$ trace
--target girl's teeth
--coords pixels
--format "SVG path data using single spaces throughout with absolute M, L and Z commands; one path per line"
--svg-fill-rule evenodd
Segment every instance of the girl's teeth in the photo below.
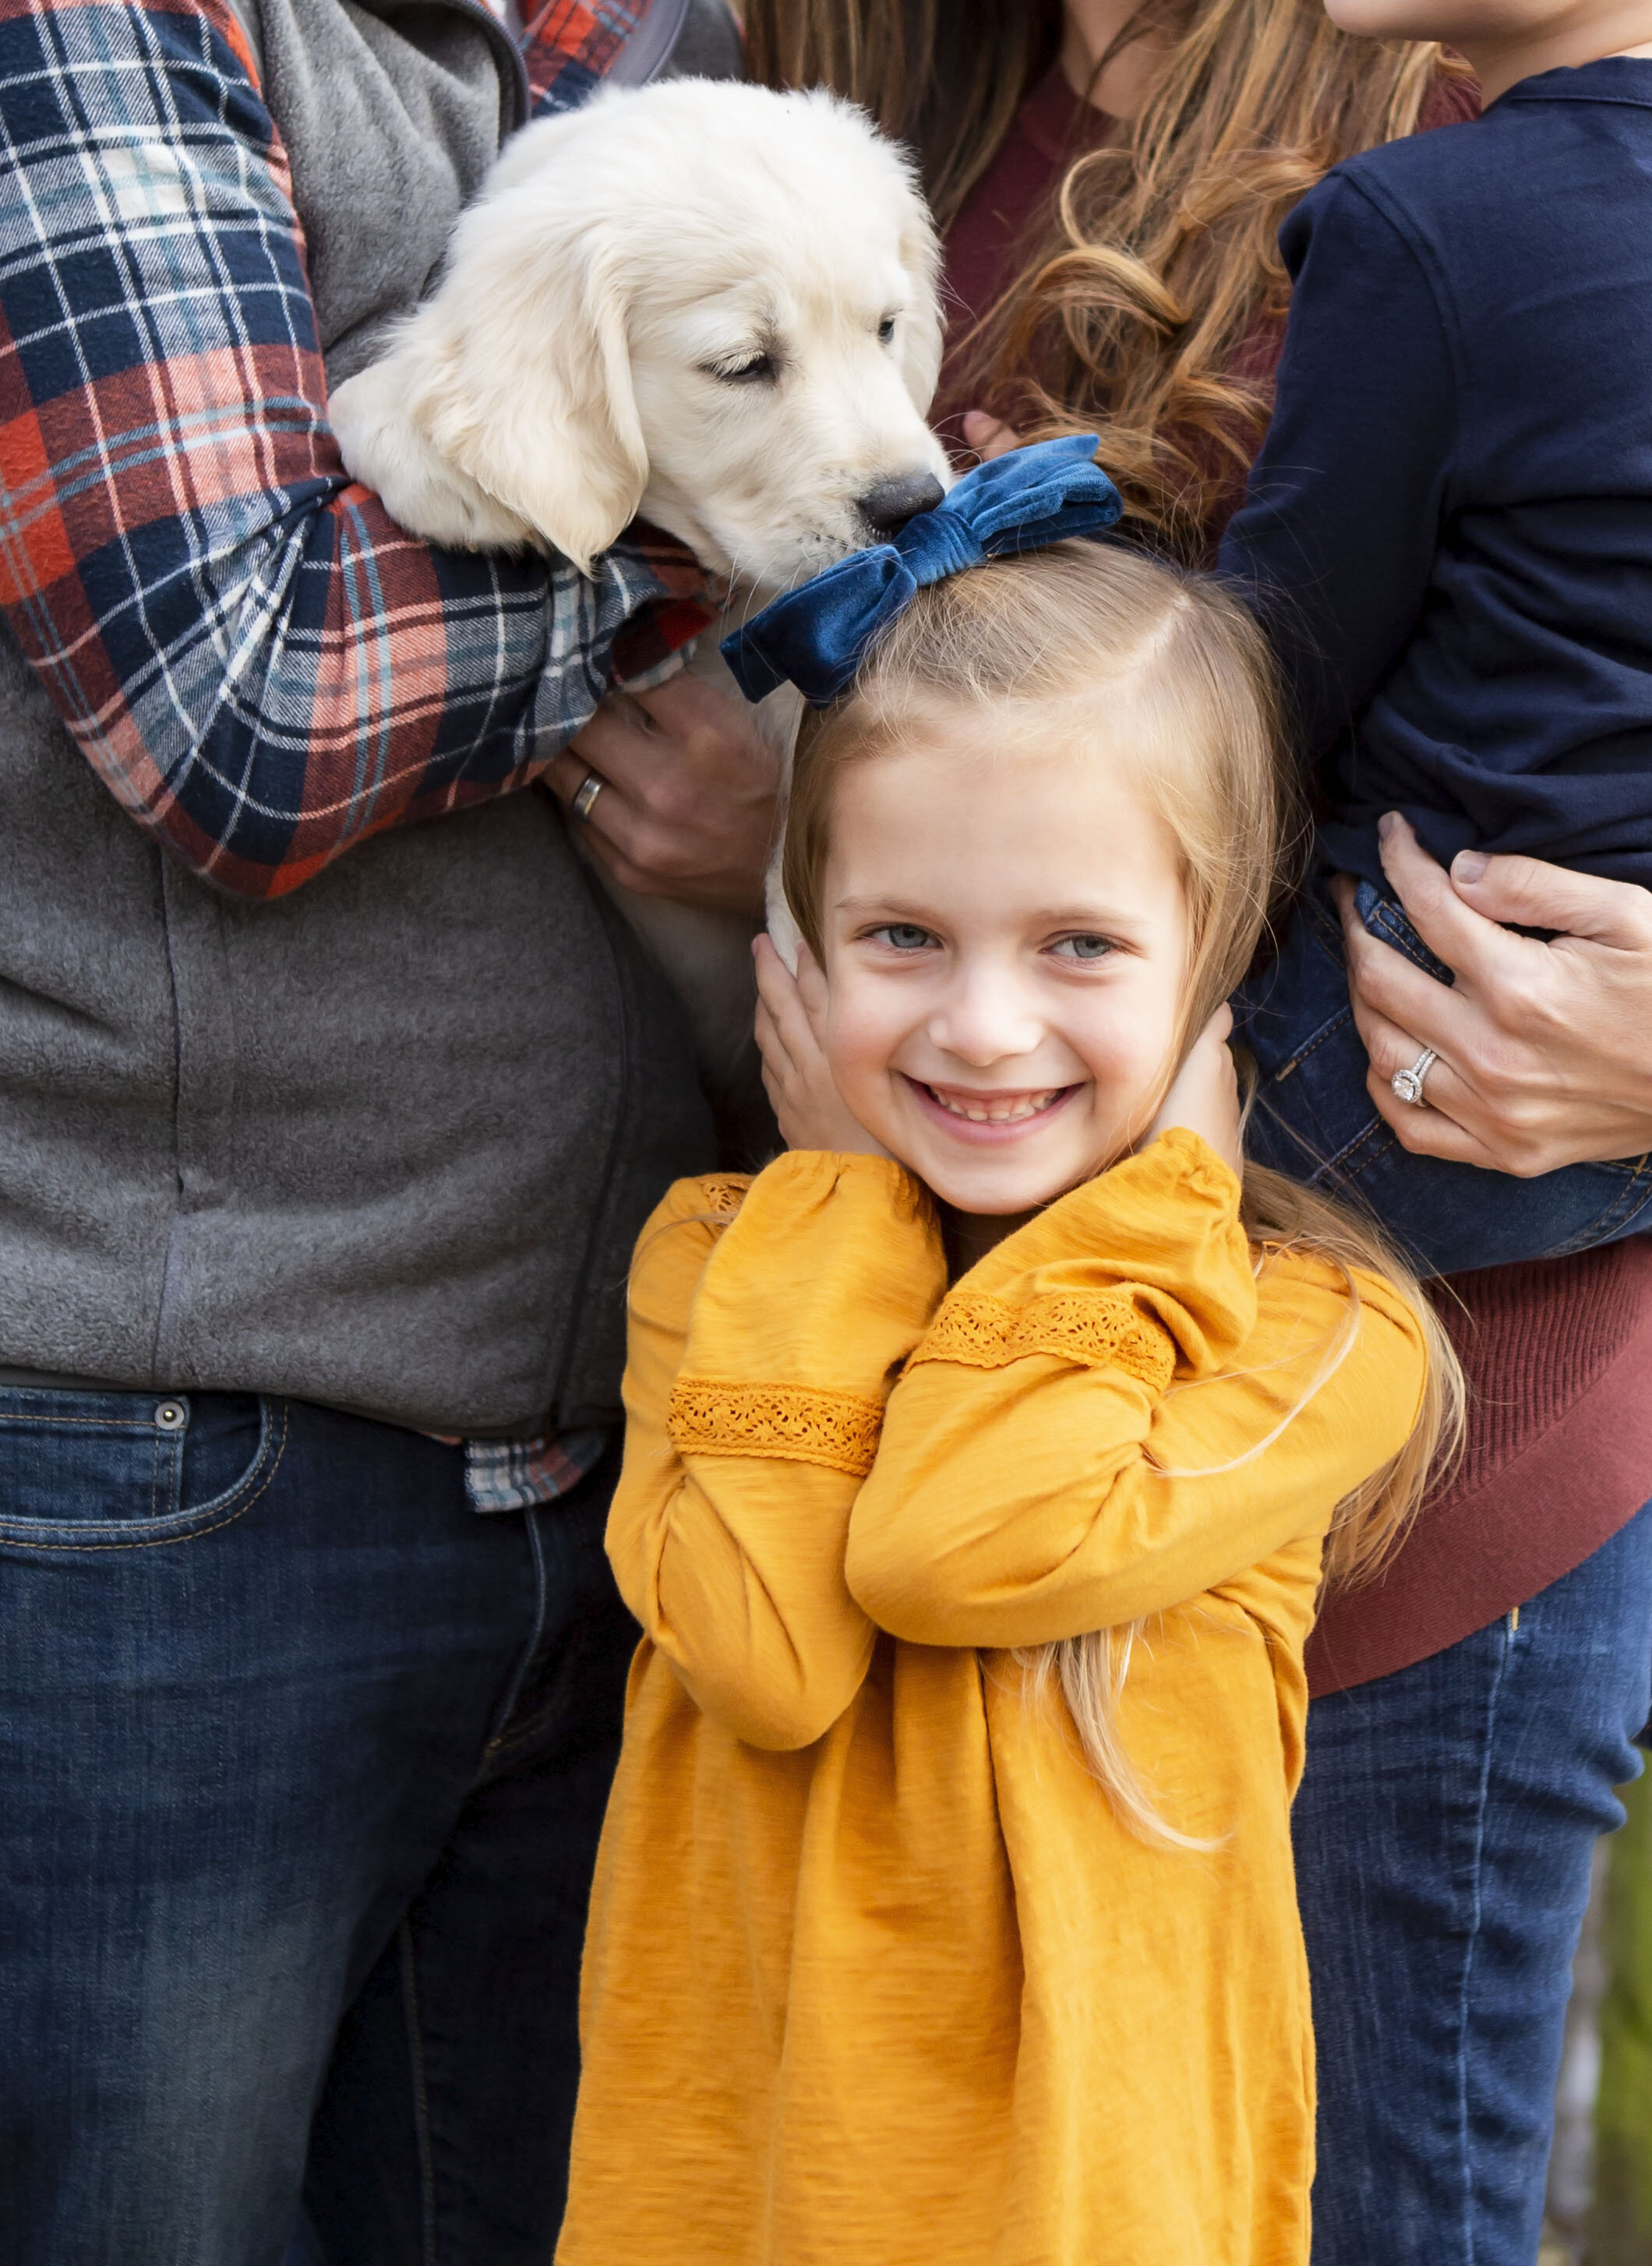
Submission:
M 995 1106 L 969 1107 L 949 1100 L 932 1087 L 931 1092 L 944 1108 L 971 1122 L 1001 1123 L 1019 1121 L 1037 1115 L 1053 1101 L 1061 1089 L 1051 1089 L 1012 1103 Z

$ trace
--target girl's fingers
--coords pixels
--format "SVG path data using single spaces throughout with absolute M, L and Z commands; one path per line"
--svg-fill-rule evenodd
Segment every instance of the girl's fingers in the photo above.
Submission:
M 767 1001 L 760 997 L 756 1011 L 754 1029 L 756 1040 L 764 1063 L 765 1082 L 771 1070 L 777 1077 L 788 1079 L 796 1077 L 796 1067 Z
M 814 1023 L 797 979 L 793 978 L 769 936 L 759 935 L 754 947 L 760 998 L 766 1004 L 793 1064 L 800 1065 L 810 1061 L 820 1050 Z
M 798 949 L 798 970 L 795 981 L 797 993 L 812 1028 L 817 1034 L 827 1006 L 828 989 L 824 976 L 806 941 L 800 939 Z
M 753 951 L 758 995 L 777 1023 L 800 1012 L 796 984 L 768 934 L 761 933 L 754 939 Z

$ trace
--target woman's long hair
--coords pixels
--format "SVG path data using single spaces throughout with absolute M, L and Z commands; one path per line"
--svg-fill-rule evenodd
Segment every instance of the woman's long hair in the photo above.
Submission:
M 924 188 L 941 229 L 946 229 L 1000 144 L 1026 92 L 1057 55 L 1062 23 L 1061 0 L 748 0 L 742 11 L 747 66 L 757 83 L 785 88 L 826 86 L 861 105 L 886 133 L 915 152 Z
M 1026 439 L 1093 428 L 1131 520 L 1190 557 L 1199 555 L 1214 508 L 1239 487 L 1268 420 L 1275 325 L 1285 313 L 1289 286 L 1275 239 L 1287 210 L 1341 158 L 1414 130 L 1435 77 L 1463 70 L 1434 45 L 1355 40 L 1332 26 L 1318 0 L 1144 0 L 1114 48 L 1148 35 L 1165 55 L 1140 113 L 1105 147 L 1077 158 L 1064 179 L 1054 233 L 965 345 L 965 364 L 979 400 L 1012 419 Z M 753 76 L 773 84 L 826 84 L 861 103 L 886 130 L 911 145 L 943 230 L 990 161 L 1027 91 L 1057 53 L 1061 10 L 1040 0 L 752 0 L 745 17 Z
M 1268 646 L 1250 612 L 1211 578 L 1186 573 L 1120 545 L 1074 542 L 966 573 L 917 593 L 834 707 L 810 719 L 800 742 L 783 852 L 784 888 L 806 939 L 823 961 L 823 888 L 836 781 L 844 767 L 895 752 L 927 725 L 943 729 L 961 710 L 987 713 L 1005 750 L 1082 748 L 1104 718 L 1107 740 L 1139 758 L 1138 783 L 1176 841 L 1193 943 L 1172 1058 L 1175 1064 L 1247 971 L 1272 905 L 1288 885 L 1303 830 L 1289 790 L 1281 710 Z M 1246 1162 L 1240 1212 L 1261 1272 L 1289 1252 L 1309 1252 L 1340 1268 L 1349 1286 L 1349 1314 L 1334 1341 L 1317 1349 L 1298 1409 L 1339 1368 L 1359 1329 L 1358 1268 L 1395 1285 L 1415 1312 L 1427 1348 L 1426 1383 L 1414 1428 L 1395 1458 L 1337 1506 L 1327 1546 L 1326 1581 L 1344 1585 L 1367 1577 L 1390 1555 L 1422 1501 L 1432 1471 L 1457 1451 L 1464 1389 L 1455 1353 L 1416 1279 L 1368 1219 L 1283 1176 Z M 1197 1846 L 1159 1817 L 1120 1738 L 1116 1712 L 1138 1626 L 1100 1629 L 1029 1650 L 1023 1657 L 1030 1692 L 1057 1678 L 1088 1764 L 1129 1829 L 1159 1844 Z M 1290 1417 L 1239 1460 L 1261 1454 Z

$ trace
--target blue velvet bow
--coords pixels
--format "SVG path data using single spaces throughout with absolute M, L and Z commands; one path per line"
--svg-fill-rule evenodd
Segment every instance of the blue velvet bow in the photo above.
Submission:
M 856 552 L 770 604 L 721 642 L 720 651 L 746 697 L 755 703 L 789 679 L 815 705 L 824 705 L 843 691 L 881 632 L 908 606 L 917 590 L 994 558 L 1042 548 L 1070 537 L 1098 536 L 1115 525 L 1123 507 L 1115 486 L 1093 461 L 1097 437 L 1082 434 L 1014 450 L 962 475 L 939 505 L 909 520 L 891 541 Z

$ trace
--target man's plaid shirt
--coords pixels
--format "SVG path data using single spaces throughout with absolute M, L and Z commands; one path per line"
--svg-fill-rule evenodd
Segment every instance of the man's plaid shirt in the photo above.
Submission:
M 120 802 L 205 878 L 251 899 L 290 891 L 355 843 L 384 827 L 526 786 L 588 717 L 604 691 L 618 637 L 633 681 L 700 625 L 700 575 L 674 546 L 621 545 L 589 582 L 565 565 L 439 552 L 403 534 L 369 493 L 347 483 L 326 420 L 324 375 L 287 160 L 239 26 L 221 0 L 0 0 L 0 608 L 77 741 Z M 651 2 L 552 0 L 523 43 L 535 111 L 573 106 L 600 79 Z M 478 1509 L 511 1509 L 566 1492 L 597 1460 L 605 1441 L 599 1432 L 562 1440 L 468 1444 L 466 1479 Z
M 0 608 L 68 727 L 113 795 L 203 877 L 252 899 L 289 891 L 369 833 L 524 786 L 588 717 L 604 692 L 618 635 L 632 676 L 699 625 L 699 575 L 673 547 L 621 546 L 588 581 L 564 564 L 440 552 L 399 531 L 373 495 L 347 481 L 327 422 L 324 375 L 286 156 L 226 0 L 0 0 Z M 536 112 L 570 106 L 602 76 L 650 2 L 551 0 L 523 48 Z

